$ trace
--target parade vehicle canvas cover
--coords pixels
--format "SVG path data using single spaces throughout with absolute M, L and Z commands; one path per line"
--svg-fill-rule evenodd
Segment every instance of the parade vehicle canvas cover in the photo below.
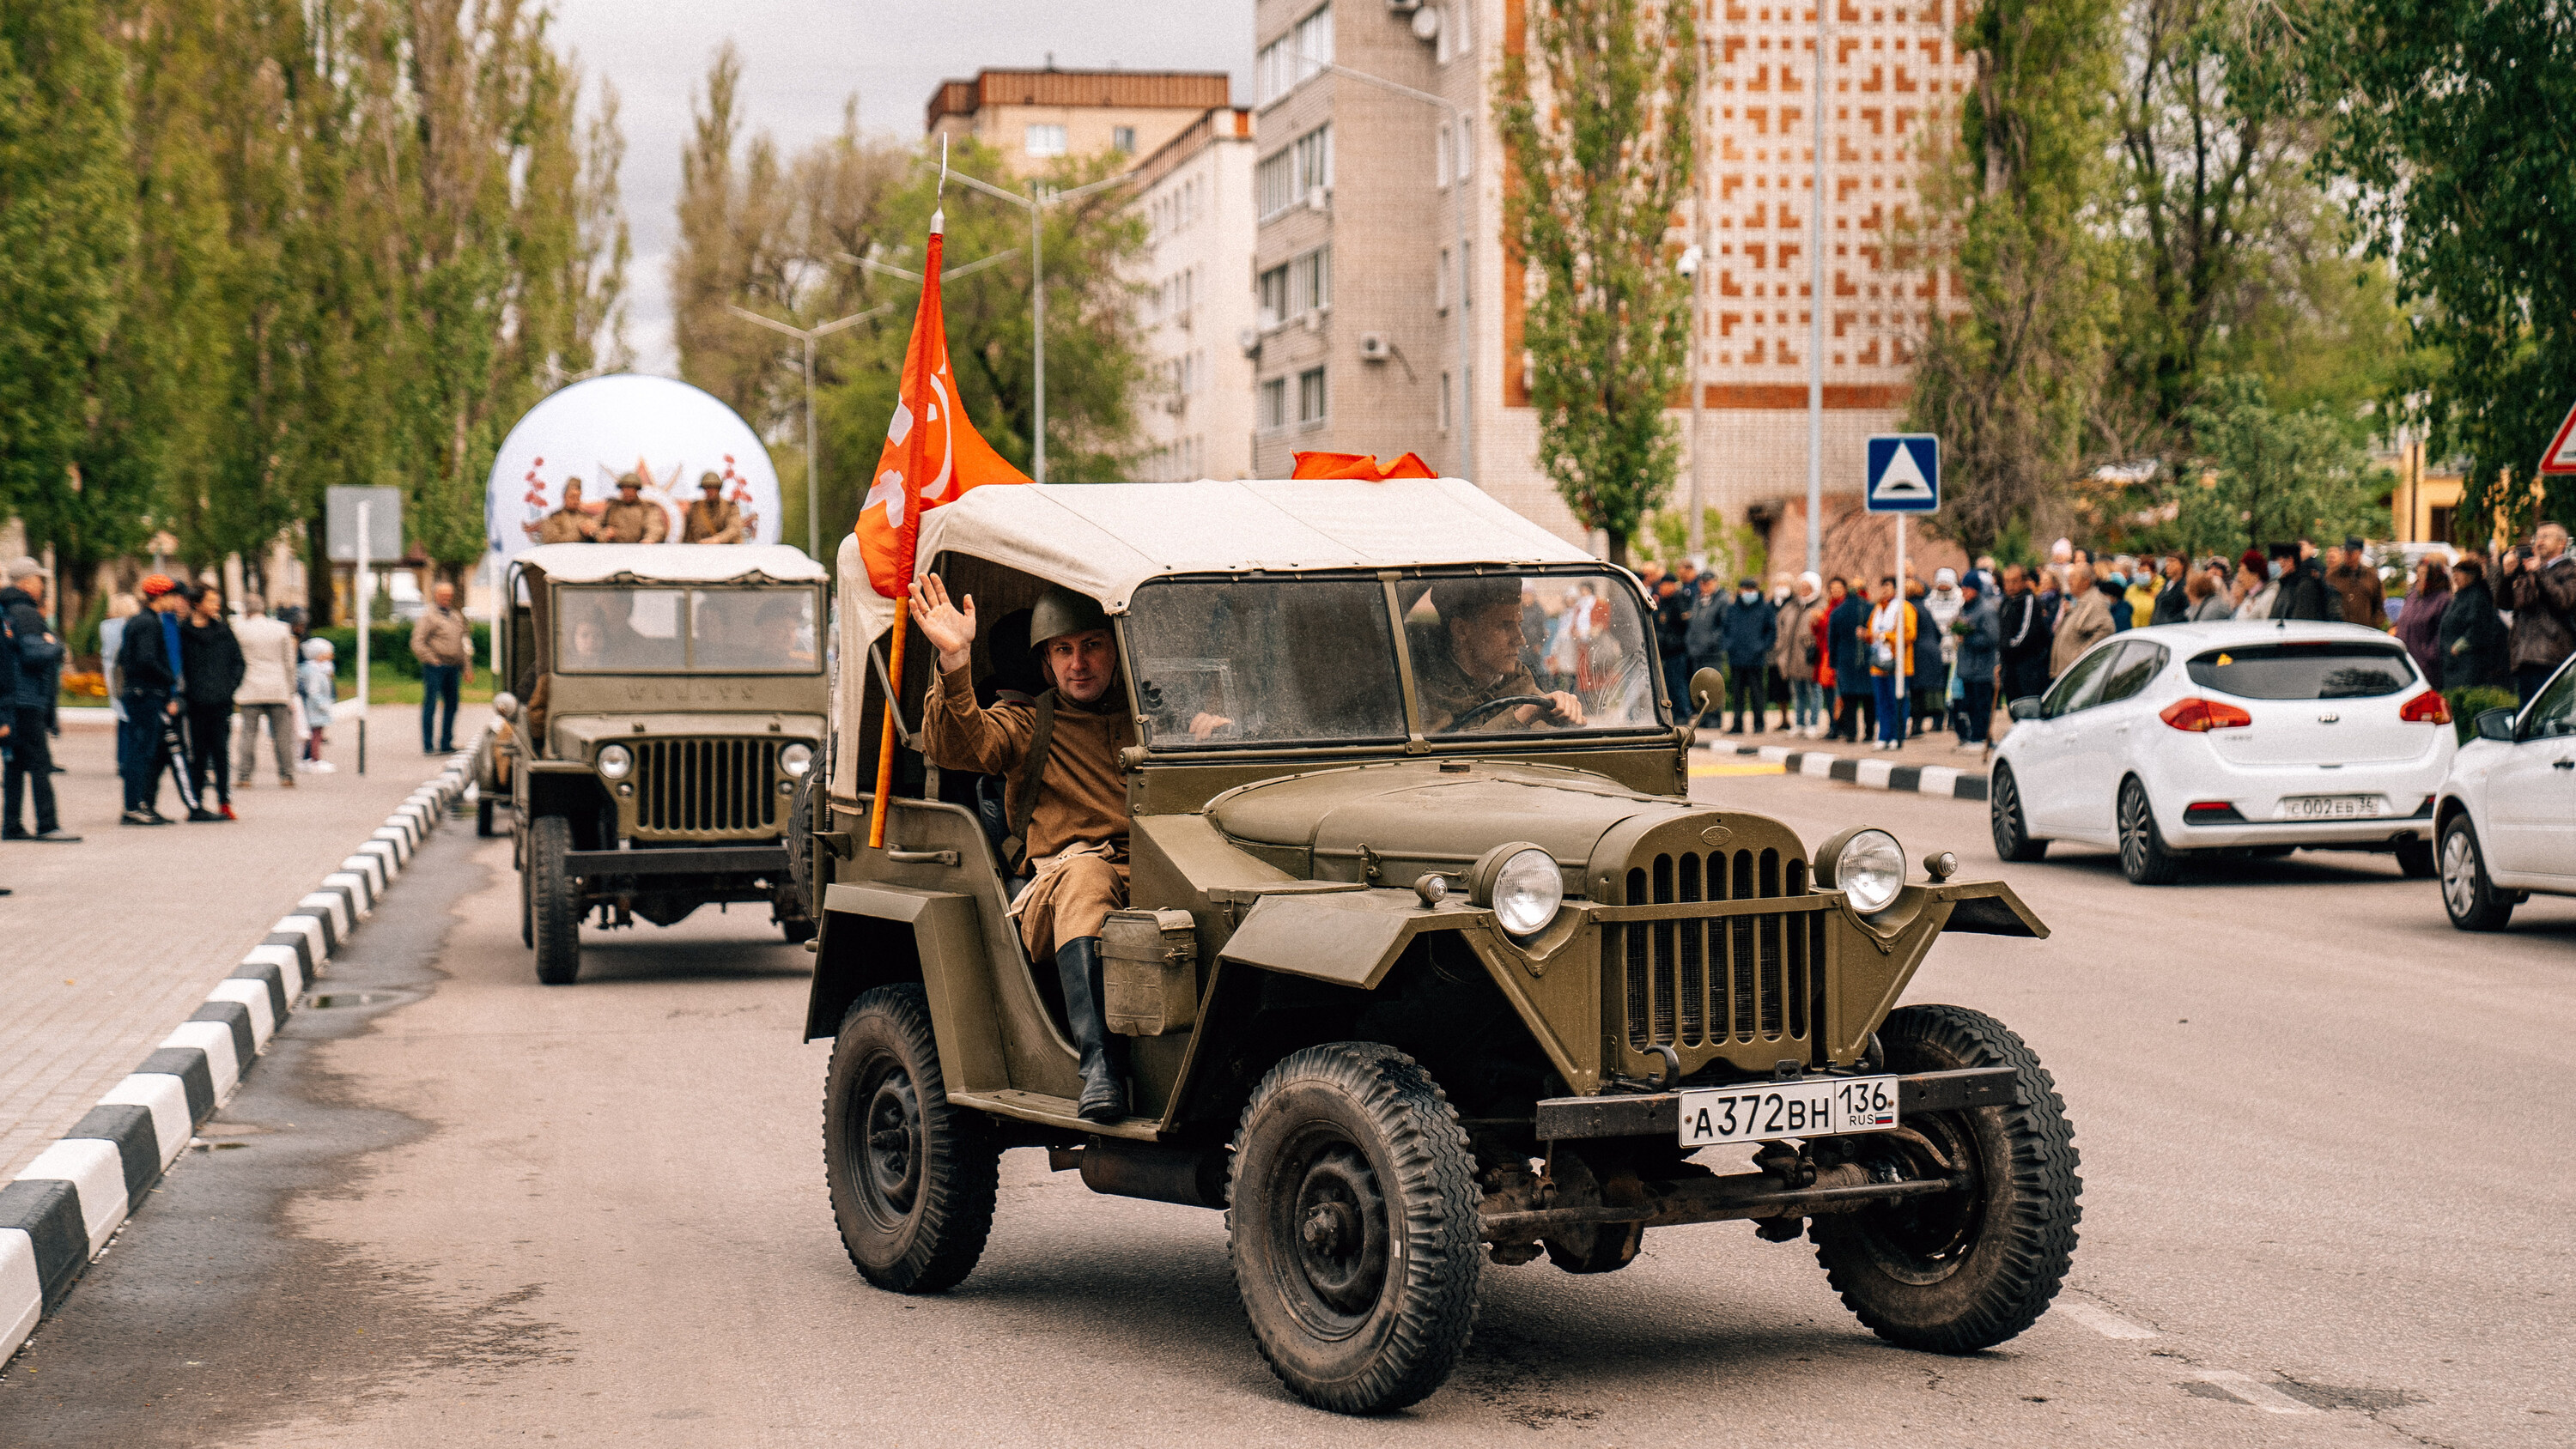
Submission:
M 1545 1257 L 1568 1272 L 1607 1273 L 1633 1262 L 1646 1229 L 1747 1218 L 1773 1243 L 1808 1237 L 1843 1301 L 1880 1336 L 1927 1351 L 1974 1352 L 2025 1330 L 2053 1298 L 2073 1252 L 2080 1186 L 2071 1130 L 2047 1072 L 2013 1032 L 1974 1009 L 1897 1002 L 1942 933 L 2046 934 L 2006 886 L 1954 880 L 1956 860 L 1859 824 L 1814 844 L 1755 812 L 1688 798 L 1691 709 L 1664 697 L 1637 584 L 1455 479 L 983 487 L 921 516 L 917 569 L 978 604 L 971 670 L 980 692 L 1047 689 L 1007 621 L 1058 587 L 1098 602 L 1119 660 L 1108 706 L 1133 716 L 1135 743 L 1120 754 L 1132 884 L 1101 934 L 1109 1025 L 1125 1042 L 1129 1115 L 1087 1122 L 1056 974 L 1022 949 L 994 777 L 935 769 L 918 750 L 936 651 L 916 629 L 888 680 L 895 603 L 870 591 L 857 542 L 845 543 L 829 776 L 800 793 L 796 857 L 821 932 L 806 1036 L 836 1039 L 825 1095 L 828 1189 L 848 1252 L 868 1281 L 898 1292 L 940 1291 L 971 1272 L 992 1221 L 999 1151 L 1036 1145 L 1098 1192 L 1226 1208 L 1235 1274 L 1257 1345 L 1289 1389 L 1318 1407 L 1368 1413 L 1416 1402 L 1443 1382 L 1471 1330 L 1482 1272 Z M 889 681 L 898 743 L 883 849 L 866 842 Z

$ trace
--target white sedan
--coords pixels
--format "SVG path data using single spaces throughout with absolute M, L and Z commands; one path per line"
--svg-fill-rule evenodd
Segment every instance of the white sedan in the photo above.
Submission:
M 2492 709 L 2477 717 L 2477 737 L 2460 749 L 2441 787 L 2435 810 L 2443 896 L 2447 913 L 2456 928 L 2475 931 L 2502 930 L 2516 905 L 2533 893 L 2576 894 L 2576 660 L 2569 661 L 2522 710 Z
M 2457 748 L 2448 710 L 2394 637 L 2348 624 L 2288 621 L 2165 625 L 2118 633 L 2082 655 L 2041 696 L 2010 701 L 2014 725 L 1998 750 L 1989 783 L 1990 821 L 1997 852 L 2010 861 L 2038 860 L 2053 838 L 2117 848 L 2126 877 L 2138 884 L 2168 884 L 2200 852 L 2277 855 L 2299 848 L 2393 851 L 2406 876 L 2434 875 L 2434 799 Z

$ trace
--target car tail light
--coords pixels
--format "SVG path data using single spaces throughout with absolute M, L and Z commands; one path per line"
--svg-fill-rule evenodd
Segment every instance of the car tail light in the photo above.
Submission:
M 2189 697 L 2175 702 L 2161 712 L 2160 717 L 2168 726 L 2187 732 L 2205 732 L 2217 729 L 2247 727 L 2253 723 L 2251 714 L 2229 703 L 2196 697 Z
M 2184 818 L 2186 825 L 2203 825 L 2229 823 L 2243 823 L 2244 818 L 2230 801 L 2198 801 L 2185 806 Z
M 2400 717 L 2402 721 L 2443 725 L 2450 724 L 2452 718 L 2446 702 L 2438 691 L 2427 689 L 2407 701 L 2401 708 Z

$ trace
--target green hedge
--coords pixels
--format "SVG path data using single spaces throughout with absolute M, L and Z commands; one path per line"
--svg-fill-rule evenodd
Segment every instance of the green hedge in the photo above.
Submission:
M 410 647 L 412 626 L 407 623 L 383 623 L 371 628 L 370 668 L 396 678 L 418 679 L 422 670 Z M 352 626 L 312 630 L 313 636 L 330 640 L 334 650 L 336 671 L 342 680 L 353 684 L 356 661 L 356 631 Z M 468 623 L 473 643 L 472 656 L 478 666 L 487 664 L 490 657 L 489 627 L 482 623 Z
M 2459 742 L 2465 744 L 2475 737 L 2475 721 L 2479 714 L 2490 709 L 2518 707 L 2519 700 L 2512 690 L 2490 687 L 2444 690 L 2443 696 L 2452 714 L 2452 719 Z

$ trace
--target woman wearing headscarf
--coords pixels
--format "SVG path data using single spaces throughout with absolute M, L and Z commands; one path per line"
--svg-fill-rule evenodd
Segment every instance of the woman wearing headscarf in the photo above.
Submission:
M 2420 564 L 2416 586 L 2406 597 L 2394 631 L 2427 681 L 2439 690 L 2444 684 L 2439 641 L 2440 626 L 2449 604 L 2452 584 L 2449 571 L 2442 558 L 2428 557 Z

